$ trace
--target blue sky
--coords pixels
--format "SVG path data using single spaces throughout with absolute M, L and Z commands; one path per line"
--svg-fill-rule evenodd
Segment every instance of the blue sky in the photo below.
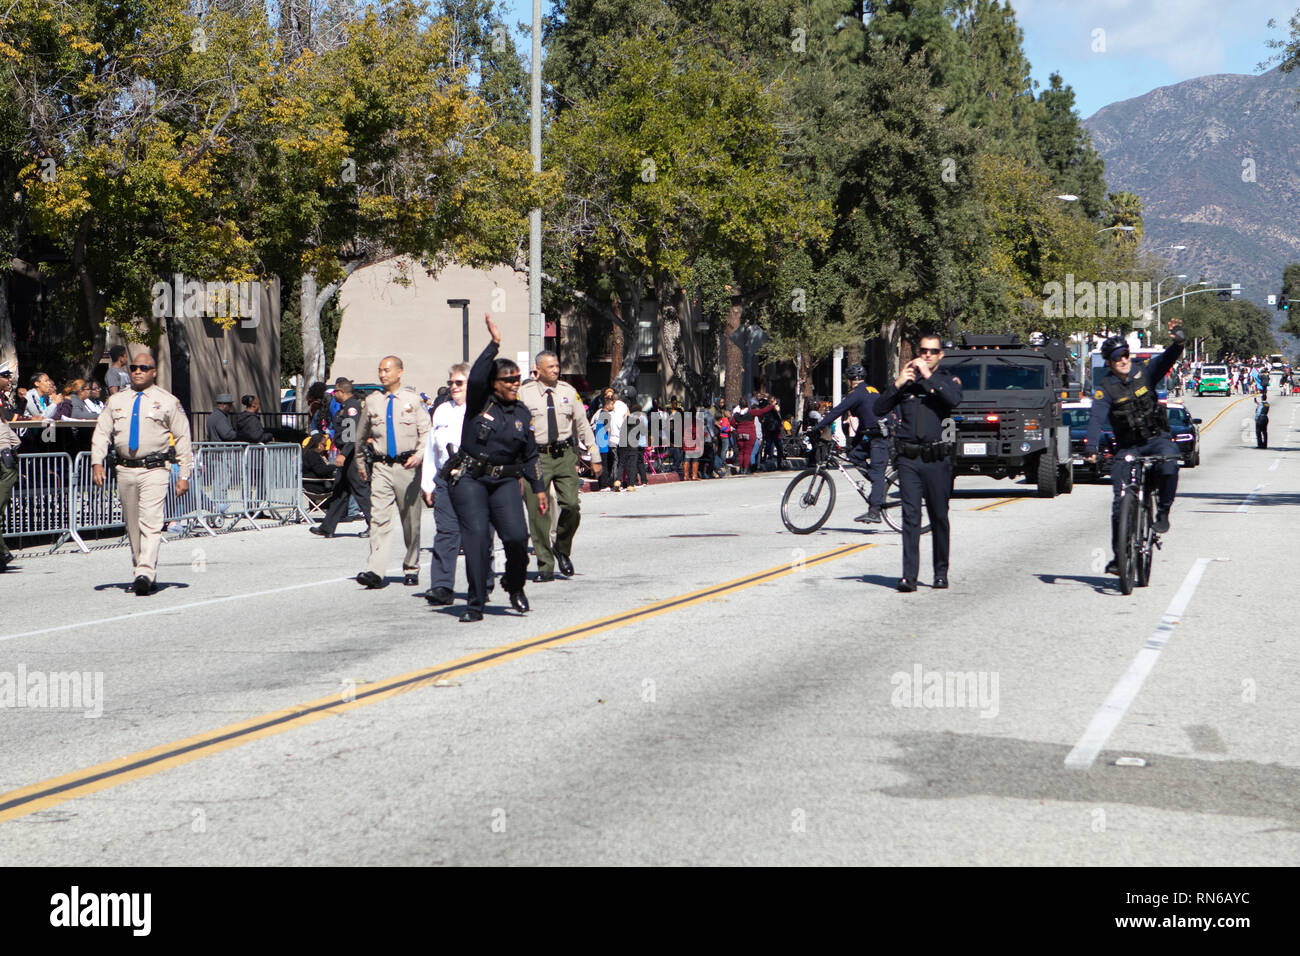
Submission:
M 1272 38 L 1286 38 L 1288 19 L 1300 9 L 1300 0 L 1018 0 L 1011 0 L 1025 37 L 1024 46 L 1036 80 L 1045 87 L 1051 73 L 1058 70 L 1075 91 L 1077 109 L 1084 119 L 1106 105 L 1202 75 L 1221 73 L 1256 73 L 1256 65 L 1271 54 L 1265 43 Z M 505 0 L 510 25 L 531 19 L 532 0 Z M 1270 18 L 1278 20 L 1278 28 L 1271 31 L 1265 26 Z M 551 10 L 552 2 L 543 0 L 543 16 Z

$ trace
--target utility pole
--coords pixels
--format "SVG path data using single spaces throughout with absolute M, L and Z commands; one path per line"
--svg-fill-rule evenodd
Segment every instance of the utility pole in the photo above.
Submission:
M 544 319 L 541 309 L 541 270 L 542 266 L 541 227 L 541 208 L 533 208 L 530 213 L 529 276 L 529 359 L 532 363 L 543 349 Z M 531 146 L 534 172 L 540 174 L 542 169 L 541 148 L 541 0 L 532 0 L 531 100 Z

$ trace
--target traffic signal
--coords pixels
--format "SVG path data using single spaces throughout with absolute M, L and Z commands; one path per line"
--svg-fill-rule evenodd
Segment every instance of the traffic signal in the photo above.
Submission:
M 1146 335 L 1148 334 L 1144 331 L 1138 331 L 1137 333 L 1139 341 L 1139 345 L 1144 348 L 1147 344 Z
M 1277 309 L 1283 311 L 1289 311 L 1289 301 L 1285 291 L 1279 295 Z

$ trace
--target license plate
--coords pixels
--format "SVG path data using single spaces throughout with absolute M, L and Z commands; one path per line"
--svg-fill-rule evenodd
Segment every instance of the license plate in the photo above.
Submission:
M 962 454 L 965 456 L 982 456 L 987 455 L 987 443 L 975 443 L 967 442 L 962 444 Z
M 1084 465 L 1085 463 L 1084 459 L 1080 458 L 1076 458 L 1072 460 L 1072 465 Z

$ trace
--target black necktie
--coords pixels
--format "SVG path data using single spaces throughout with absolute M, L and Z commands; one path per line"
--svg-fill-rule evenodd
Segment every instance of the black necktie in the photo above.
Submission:
M 547 422 L 549 438 L 551 443 L 558 441 L 558 427 L 553 395 L 553 390 L 548 388 L 547 391 Z

